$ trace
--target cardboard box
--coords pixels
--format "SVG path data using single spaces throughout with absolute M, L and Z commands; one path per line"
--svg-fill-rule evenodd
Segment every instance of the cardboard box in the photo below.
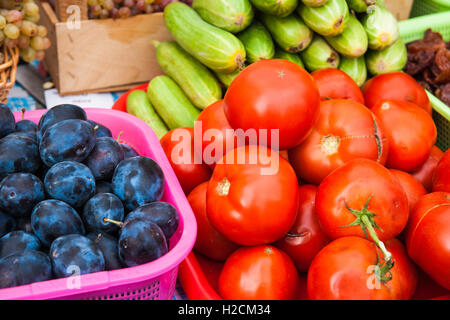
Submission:
M 397 19 L 399 21 L 408 19 L 410 15 L 411 9 L 413 4 L 413 0 L 385 0 L 386 8 L 392 12 Z
M 52 46 L 46 52 L 44 64 L 57 88 L 60 95 L 125 90 L 149 81 L 154 77 L 163 73 L 156 63 L 155 50 L 152 40 L 163 41 L 173 39 L 165 26 L 162 13 L 144 14 L 125 19 L 87 20 L 78 21 L 66 15 L 67 22 L 62 22 L 48 2 L 39 2 L 40 9 L 41 23 L 47 27 Z

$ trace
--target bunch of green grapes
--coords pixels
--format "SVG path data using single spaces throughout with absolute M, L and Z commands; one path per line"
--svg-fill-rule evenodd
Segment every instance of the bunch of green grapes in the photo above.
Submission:
M 45 55 L 45 50 L 49 48 L 51 44 L 47 36 L 47 29 L 43 26 L 37 24 L 40 18 L 39 13 L 39 9 L 34 0 L 0 0 L 0 44 L 9 48 L 19 47 L 21 57 L 26 63 L 36 59 L 41 61 Z
M 89 19 L 125 18 L 136 15 L 163 11 L 164 7 L 171 3 L 179 0 L 88 0 L 89 12 Z M 189 5 L 193 2 L 190 0 L 183 0 L 182 2 L 188 3 Z

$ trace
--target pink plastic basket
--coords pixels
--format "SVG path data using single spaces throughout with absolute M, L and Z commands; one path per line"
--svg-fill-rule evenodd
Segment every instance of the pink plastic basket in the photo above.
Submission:
M 176 232 L 170 239 L 170 248 L 169 252 L 155 261 L 139 266 L 110 271 L 99 272 L 80 276 L 80 287 L 75 289 L 68 289 L 68 278 L 50 280 L 12 288 L 0 289 L 0 299 L 35 299 L 39 300 L 48 299 L 75 299 L 108 300 L 130 299 L 145 300 L 163 300 L 172 299 L 176 283 L 179 265 L 190 252 L 195 242 L 197 229 L 196 220 L 178 181 L 155 134 L 142 120 L 123 112 L 112 110 L 89 108 L 86 111 L 89 119 L 100 123 L 108 127 L 116 138 L 121 131 L 120 141 L 128 144 L 136 149 L 140 154 L 151 158 L 159 164 L 165 175 L 165 188 L 163 200 L 175 206 L 179 212 L 180 224 Z M 37 123 L 45 110 L 25 112 L 25 118 Z M 15 113 L 16 120 L 21 120 L 22 113 Z

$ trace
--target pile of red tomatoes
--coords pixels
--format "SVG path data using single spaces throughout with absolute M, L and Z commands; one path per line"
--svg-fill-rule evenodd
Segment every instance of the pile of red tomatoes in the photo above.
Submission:
M 400 72 L 380 75 L 370 79 L 361 89 L 347 74 L 335 69 L 325 69 L 310 74 L 290 61 L 273 59 L 260 61 L 244 69 L 228 88 L 224 99 L 206 108 L 198 118 L 203 130 L 215 129 L 214 139 L 201 137 L 200 148 L 193 148 L 198 142 L 193 129 L 181 128 L 170 131 L 161 142 L 196 216 L 198 227 L 197 241 L 194 250 L 213 260 L 223 262 L 216 285 L 219 296 L 225 299 L 410 299 L 416 290 L 419 274 L 424 272 L 444 289 L 450 290 L 450 150 L 444 153 L 436 146 L 437 130 L 431 115 L 431 105 L 425 91 L 412 77 Z M 192 142 L 191 161 L 180 164 L 177 157 L 182 155 L 174 151 L 180 141 L 172 138 L 179 130 L 190 130 Z M 263 143 L 236 145 L 236 136 L 228 134 L 231 129 L 253 130 L 257 136 L 266 129 L 268 133 Z M 194 162 L 194 156 L 199 149 L 203 154 L 214 144 L 218 155 L 210 164 Z M 258 161 L 238 161 L 239 153 L 245 160 L 254 159 Z M 269 171 L 274 162 L 277 170 Z

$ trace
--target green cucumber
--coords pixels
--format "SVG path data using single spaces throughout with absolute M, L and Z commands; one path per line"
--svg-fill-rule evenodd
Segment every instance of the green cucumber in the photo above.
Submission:
M 179 46 L 176 42 L 168 41 L 160 43 L 155 40 L 157 62 L 161 69 L 177 83 L 195 106 L 201 109 L 203 109 L 222 98 L 222 91 L 219 83 L 210 70 L 203 65 L 191 55 Z
M 279 59 L 287 60 L 292 62 L 295 63 L 303 68 L 305 68 L 303 63 L 299 55 L 295 53 L 290 53 L 285 51 L 278 48 L 277 48 L 275 52 L 275 54 L 274 58 Z
M 317 33 L 323 36 L 336 36 L 343 32 L 348 20 L 349 10 L 345 0 L 330 0 L 320 7 L 311 7 L 301 4 L 297 9 L 297 11 L 305 23 L 313 30 Z
M 362 25 L 357 18 L 350 14 L 346 26 L 341 34 L 333 37 L 325 37 L 328 43 L 337 51 L 341 54 L 347 57 L 352 58 L 356 58 L 362 56 L 367 51 L 368 47 L 368 40 L 367 35 Z
M 347 0 L 347 3 L 350 9 L 354 11 L 359 13 L 363 13 L 367 11 L 369 7 L 376 4 L 377 2 L 377 0 Z
M 194 107 L 180 87 L 176 83 L 176 82 L 169 77 L 164 75 L 153 78 L 150 82 L 147 91 L 148 97 L 158 113 L 167 125 L 170 130 L 181 127 L 193 127 L 195 121 L 200 113 L 200 110 Z
M 307 70 L 311 72 L 322 69 L 329 68 L 338 68 L 340 60 L 340 55 L 321 37 L 316 34 L 309 47 L 301 53 L 301 57 L 304 64 Z
M 237 75 L 242 71 L 239 69 L 234 72 L 229 74 L 219 73 L 221 72 L 215 72 L 215 74 L 221 83 L 227 88 L 231 85 L 232 81 L 237 77 Z
M 264 26 L 258 21 L 254 21 L 249 27 L 237 35 L 238 37 L 244 45 L 246 51 L 248 63 L 253 63 L 265 59 L 269 59 L 273 58 L 275 51 L 275 47 L 272 38 L 270 34 Z
M 318 7 L 323 5 L 329 0 L 300 0 L 307 6 L 314 7 Z
M 367 34 L 369 42 L 368 43 L 369 49 L 374 50 L 381 50 L 393 44 L 399 37 L 399 29 L 397 20 L 391 12 L 385 8 L 378 6 L 372 6 L 368 13 L 363 17 L 362 22 L 364 28 Z
M 261 20 L 269 31 L 276 43 L 285 51 L 295 53 L 304 50 L 310 43 L 313 37 L 313 33 L 301 19 L 301 18 L 294 13 L 286 17 L 282 18 L 267 14 L 261 14 Z
M 389 47 L 382 50 L 370 50 L 365 54 L 367 68 L 372 75 L 378 75 L 378 74 L 394 72 L 402 70 L 406 64 L 407 60 L 407 50 L 403 41 L 400 37 L 396 42 Z
M 260 11 L 268 14 L 280 17 L 285 17 L 289 15 L 294 11 L 298 4 L 298 0 L 250 0 L 254 7 Z
M 360 87 L 364 84 L 367 78 L 367 69 L 365 60 L 364 56 L 357 58 L 349 58 L 342 56 L 340 60 L 339 69 L 343 71 L 349 75 Z
M 192 6 L 201 17 L 205 21 L 215 26 L 230 32 L 235 33 L 242 31 L 250 25 L 254 17 L 254 11 L 252 6 L 248 0 L 193 0 Z
M 214 26 L 206 22 L 198 15 L 196 11 L 187 5 L 181 2 L 171 2 L 165 9 L 163 14 L 165 23 L 167 28 L 179 45 L 198 60 L 209 68 L 224 73 L 231 73 L 239 68 L 243 68 L 246 56 L 245 49 L 243 45 L 239 39 L 231 33 Z
M 145 91 L 141 90 L 135 90 L 130 93 L 127 98 L 126 104 L 127 112 L 139 118 L 148 124 L 155 133 L 159 139 L 166 134 L 168 130 L 165 124 L 156 112 L 153 106 L 150 102 L 148 97 Z

